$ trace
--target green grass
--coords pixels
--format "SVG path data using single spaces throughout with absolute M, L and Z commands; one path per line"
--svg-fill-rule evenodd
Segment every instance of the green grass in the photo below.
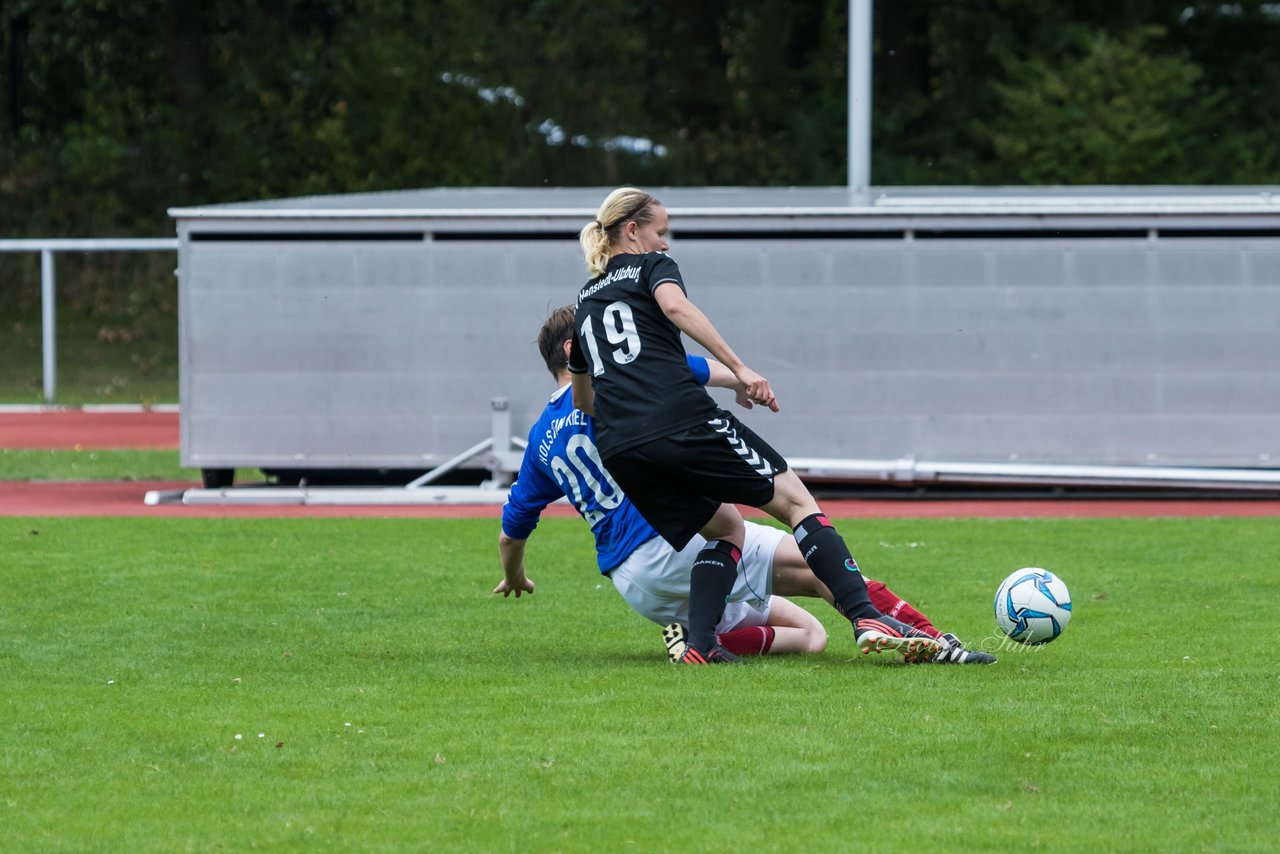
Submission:
M 200 481 L 199 469 L 184 468 L 180 465 L 178 451 L 152 450 L 64 450 L 0 449 L 0 481 L 73 481 L 96 480 L 147 480 Z M 252 473 L 246 470 L 246 476 Z
M 102 319 L 62 310 L 58 316 L 56 343 L 55 404 L 70 405 L 113 403 L 172 403 L 178 401 L 178 346 L 176 317 L 154 314 L 139 318 Z M 35 313 L 0 312 L 0 403 L 44 403 L 40 315 L 37 308 Z
M 189 481 L 195 483 L 201 482 L 201 470 L 181 466 L 179 451 L 146 449 L 132 450 L 74 450 L 0 449 L 0 482 L 9 481 Z M 235 484 L 265 483 L 267 479 L 261 470 L 250 468 L 236 469 Z
M 578 520 L 546 519 L 530 543 L 528 565 L 539 591 L 531 598 L 503 600 L 488 593 L 499 577 L 495 520 L 57 519 L 0 519 L 0 674 L 0 816 L 7 850 L 243 850 L 248 849 L 554 851 L 917 849 L 927 851 L 1060 850 L 1269 850 L 1280 827 L 1272 801 L 1280 735 L 1271 645 L 1280 616 L 1273 519 L 859 521 L 841 524 L 863 566 L 962 636 L 976 642 L 992 635 L 991 595 L 1004 574 L 1021 565 L 1049 566 L 1071 584 L 1075 617 L 1063 638 L 1041 649 L 1004 649 L 995 668 L 908 667 L 854 655 L 851 638 L 830 610 L 815 609 L 833 633 L 830 649 L 819 657 L 757 660 L 747 667 L 676 670 L 665 663 L 658 629 L 631 613 L 593 568 L 589 534 Z

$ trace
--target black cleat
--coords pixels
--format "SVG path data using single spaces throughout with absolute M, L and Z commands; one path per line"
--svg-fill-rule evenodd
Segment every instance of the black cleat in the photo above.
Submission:
M 997 658 L 993 655 L 983 651 L 966 649 L 958 637 L 951 633 L 943 633 L 941 640 L 947 645 L 931 659 L 931 663 L 946 664 L 992 664 L 997 663 Z
M 737 664 L 746 663 L 740 658 L 717 644 L 705 655 L 700 653 L 691 645 L 686 645 L 685 649 L 679 658 L 675 660 L 677 664 L 696 665 L 719 664 Z

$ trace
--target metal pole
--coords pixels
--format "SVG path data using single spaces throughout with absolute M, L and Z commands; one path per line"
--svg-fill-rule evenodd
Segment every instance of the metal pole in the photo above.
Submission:
M 848 21 L 849 88 L 848 95 L 848 183 L 850 191 L 866 191 L 870 185 L 871 173 L 871 143 L 872 61 L 873 27 L 872 22 L 873 0 L 849 0 Z
M 46 403 L 54 402 L 56 391 L 55 269 L 53 251 L 44 248 L 41 252 L 42 336 L 43 380 L 43 395 Z

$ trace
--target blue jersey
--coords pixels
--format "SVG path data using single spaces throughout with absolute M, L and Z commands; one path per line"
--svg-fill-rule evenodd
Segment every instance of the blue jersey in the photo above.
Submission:
M 502 528 L 507 537 L 526 540 L 538 523 L 542 511 L 549 503 L 567 496 L 578 512 L 589 524 L 595 537 L 599 570 L 606 574 L 619 565 L 641 545 L 658 535 L 632 504 L 603 466 L 595 442 L 595 426 L 591 417 L 573 407 L 570 386 L 565 386 L 554 394 L 530 432 L 520 471 L 503 507 Z M 691 368 L 701 381 L 705 383 L 708 372 L 706 360 L 692 355 L 688 360 Z

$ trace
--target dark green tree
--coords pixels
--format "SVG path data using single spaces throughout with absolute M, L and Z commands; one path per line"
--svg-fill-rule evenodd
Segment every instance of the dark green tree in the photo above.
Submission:
M 257 198 L 448 185 L 841 184 L 845 180 L 846 0 L 631 0 L 537 0 L 521 5 L 498 0 L 205 0 L 137 0 L 8 0 L 0 10 L 0 226 L 5 235 L 155 233 L 167 230 L 167 207 Z M 1272 4 L 1142 0 L 883 0 L 877 2 L 873 180 L 879 184 L 1140 183 L 1271 183 L 1280 178 L 1280 150 L 1269 143 L 1280 130 L 1280 20 Z

